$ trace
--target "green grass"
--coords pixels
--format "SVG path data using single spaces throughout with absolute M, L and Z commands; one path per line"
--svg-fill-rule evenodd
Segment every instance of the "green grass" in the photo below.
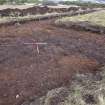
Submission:
M 69 21 L 76 22 L 88 22 L 92 24 L 92 25 L 96 25 L 103 26 L 105 27 L 105 10 L 101 11 L 96 12 L 83 15 L 74 16 L 70 17 L 65 17 L 57 21 L 63 22 L 67 22 Z

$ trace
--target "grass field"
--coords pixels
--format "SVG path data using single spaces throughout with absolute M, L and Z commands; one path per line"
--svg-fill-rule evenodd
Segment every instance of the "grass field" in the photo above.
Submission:
M 29 15 L 25 16 L 11 17 L 12 16 L 8 17 L 0 17 L 0 23 L 4 23 L 16 21 L 18 22 L 19 20 L 19 22 L 25 20 L 27 21 L 28 20 L 38 19 L 43 18 L 50 15 L 55 15 L 55 13 L 51 14 L 45 13 L 47 14 L 42 15 L 38 14 L 40 15 Z
M 101 11 L 96 12 L 83 15 L 74 16 L 70 17 L 65 17 L 59 20 L 56 21 L 65 22 L 69 21 L 76 22 L 88 22 L 93 25 L 97 25 L 105 27 L 105 10 Z
M 62 15 L 62 16 L 69 15 L 70 13 L 69 12 L 65 13 L 60 13 L 55 12 L 51 13 L 47 13 L 43 15 L 41 14 L 34 15 L 20 16 L 17 17 L 13 16 L 15 17 L 10 16 L 6 17 L 0 17 L 0 24 L 4 23 L 5 25 L 5 23 L 16 22 L 28 21 L 31 20 L 29 21 L 34 20 L 38 20 L 39 19 L 40 20 L 41 19 L 54 17 L 58 17 Z M 71 15 L 72 15 L 73 14 L 71 14 Z

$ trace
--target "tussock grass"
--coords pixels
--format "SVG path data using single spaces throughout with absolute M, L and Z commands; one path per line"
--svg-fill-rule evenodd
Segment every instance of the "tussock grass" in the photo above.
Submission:
M 105 66 L 101 68 L 100 71 L 98 71 L 95 75 L 91 73 L 82 74 L 78 74 L 77 72 L 77 74 L 73 76 L 73 80 L 70 85 L 71 86 L 66 87 L 62 87 L 50 90 L 46 95 L 40 98 L 35 99 L 33 102 L 28 102 L 28 104 L 21 104 L 24 105 L 105 105 Z
M 0 24 L 4 23 L 5 25 L 5 23 L 14 22 L 20 22 L 25 21 L 36 20 L 40 20 L 41 19 L 54 17 L 59 16 L 59 13 L 53 12 L 55 13 L 47 13 L 43 15 L 40 14 L 34 15 L 20 16 L 15 17 L 15 16 L 1 17 L 0 18 Z
M 93 25 L 95 25 L 104 26 L 105 28 L 105 10 L 101 11 L 96 12 L 83 15 L 74 16 L 70 17 L 65 17 L 56 21 L 57 22 L 71 22 L 69 21 L 76 22 L 88 22 Z

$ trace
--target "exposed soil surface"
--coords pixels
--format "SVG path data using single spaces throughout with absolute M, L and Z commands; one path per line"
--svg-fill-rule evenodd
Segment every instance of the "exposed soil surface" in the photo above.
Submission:
M 23 5 L 23 7 L 22 9 L 20 5 L 20 8 L 16 6 L 15 8 L 15 6 L 11 7 L 11 5 L 9 9 L 8 5 L 6 9 L 5 5 L 3 10 L 2 8 L 4 7 L 0 6 L 0 16 L 22 16 L 31 15 L 40 14 L 51 13 L 55 12 L 59 13 L 66 12 L 75 11 L 73 12 L 78 11 L 79 11 L 80 7 L 71 7 L 65 8 L 67 7 L 63 8 L 59 8 L 59 6 L 55 8 L 54 5 L 52 8 L 47 6 L 37 6 L 29 7 L 28 9 L 27 5 L 25 9 Z M 81 10 L 87 10 L 87 8 L 82 8 L 81 6 Z
M 95 72 L 105 61 L 105 35 L 95 34 L 89 32 L 77 31 L 70 29 L 65 29 L 53 26 L 52 24 L 52 20 L 48 20 L 44 21 L 36 22 L 31 22 L 20 25 L 8 26 L 4 26 L 0 28 L 0 82 L 0 105 L 19 105 L 28 99 L 32 99 L 33 96 L 41 95 L 45 94 L 45 92 L 49 90 L 63 85 L 67 85 L 70 80 L 70 79 L 74 73 L 79 72 Z M 33 39 L 39 42 L 45 42 L 48 44 L 46 45 L 39 45 L 40 51 L 39 56 L 38 54 L 35 46 L 31 45 L 23 45 L 24 42 L 33 42 Z M 6 43 L 10 44 L 7 46 L 2 46 L 2 44 L 8 44 Z M 14 46 L 9 46 L 9 45 L 13 45 Z

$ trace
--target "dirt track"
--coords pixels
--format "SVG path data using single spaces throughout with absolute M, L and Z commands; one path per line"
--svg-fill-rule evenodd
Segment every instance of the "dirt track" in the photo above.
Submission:
M 36 22 L 31 22 L 18 26 L 13 26 L 1 27 L 0 30 L 0 44 L 8 43 L 16 46 L 6 46 L 8 47 L 1 46 L 0 49 L 0 105 L 21 105 L 22 102 L 27 99 L 31 99 L 34 96 L 38 95 L 42 95 L 47 91 L 50 89 L 61 86 L 61 85 L 65 85 L 69 82 L 72 75 L 77 72 L 87 72 L 91 71 L 92 72 L 97 70 L 105 61 L 105 35 L 94 34 L 89 32 L 85 32 L 77 31 L 70 29 L 71 30 L 56 27 L 51 25 L 51 20 L 47 21 L 46 19 L 46 21 Z M 38 55 L 35 48 L 31 45 L 22 45 L 23 42 L 32 42 L 33 38 L 34 39 L 40 42 L 46 42 L 49 44 L 40 46 L 40 54 L 38 57 Z M 16 98 L 17 94 L 18 95 L 20 96 Z

